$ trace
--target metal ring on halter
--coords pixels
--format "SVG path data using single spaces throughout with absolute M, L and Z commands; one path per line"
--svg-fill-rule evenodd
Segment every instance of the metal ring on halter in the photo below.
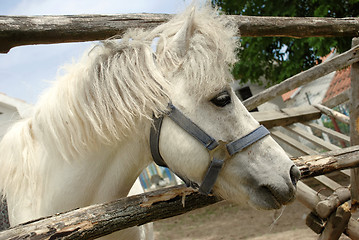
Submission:
M 160 133 L 163 119 L 166 115 L 178 125 L 197 140 L 208 150 L 211 161 L 202 183 L 199 187 L 199 192 L 206 195 L 210 194 L 213 187 L 223 166 L 225 161 L 230 158 L 235 154 L 270 134 L 270 133 L 264 126 L 260 126 L 250 133 L 236 140 L 229 143 L 221 141 L 222 140 L 217 141 L 205 132 L 173 105 L 169 103 L 170 112 L 158 118 L 154 117 L 153 124 L 150 131 L 150 148 L 153 159 L 158 166 L 168 167 L 160 153 L 159 146 Z M 175 173 L 177 175 L 185 182 L 187 186 L 198 188 L 198 184 L 185 177 Z

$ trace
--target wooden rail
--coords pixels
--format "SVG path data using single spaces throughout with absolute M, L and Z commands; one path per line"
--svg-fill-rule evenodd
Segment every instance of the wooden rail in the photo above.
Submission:
M 350 118 L 347 116 L 341 113 L 324 106 L 320 104 L 314 104 L 313 106 L 320 110 L 323 113 L 328 116 L 338 120 L 344 123 L 349 124 L 350 124 Z
M 353 196 L 351 196 L 352 188 L 344 187 L 325 175 L 327 172 L 323 172 L 313 178 L 320 184 L 321 189 L 330 189 L 334 192 L 326 198 L 303 183 L 299 183 L 298 188 L 297 199 L 312 211 L 307 217 L 306 224 L 315 232 L 320 235 L 319 240 L 338 240 L 342 233 L 346 234 L 352 239 L 359 239 L 359 222 L 351 217 L 351 211 L 355 210 L 355 206 L 352 202 L 351 207 L 346 201 L 353 200 Z M 338 152 L 344 151 L 340 148 L 314 135 L 309 131 L 305 131 L 305 125 L 330 134 L 340 140 L 350 141 L 349 137 L 313 123 L 305 123 L 304 127 L 300 122 L 294 125 L 290 125 L 271 130 L 273 137 L 281 140 L 284 144 L 289 146 L 304 154 L 309 154 L 312 156 L 304 156 L 295 160 L 297 166 L 301 168 L 300 161 L 308 157 L 312 163 L 308 165 L 313 168 L 316 168 L 312 161 L 315 155 L 320 155 L 318 151 L 334 150 Z M 319 165 L 331 162 L 330 157 L 326 159 L 323 155 L 317 159 Z M 353 172 L 354 167 L 349 170 L 341 170 L 340 172 L 353 179 L 348 172 Z M 346 163 L 351 165 L 351 157 L 348 156 L 339 165 Z M 299 137 L 309 141 L 304 144 L 303 142 L 295 139 Z M 301 169 L 302 176 L 305 177 L 305 170 Z M 318 108 L 322 110 L 323 105 Z M 338 175 L 340 174 L 336 174 L 334 180 Z M 332 167 L 336 166 L 337 162 Z M 317 147 L 311 145 L 316 145 Z
M 263 125 L 269 128 L 280 126 L 286 126 L 295 123 L 300 122 L 304 122 L 320 118 L 321 114 L 320 110 L 312 106 L 301 106 L 303 107 L 284 108 L 280 110 L 276 110 L 256 112 L 251 113 L 254 118 Z
M 24 45 L 90 41 L 107 39 L 116 35 L 120 38 L 128 28 L 152 28 L 168 21 L 173 16 L 168 14 L 118 14 L 116 15 L 79 15 L 57 16 L 0 16 L 0 53 L 6 53 L 13 47 Z M 233 16 L 224 16 L 237 25 L 238 31 L 241 36 L 249 36 L 253 37 L 262 36 L 275 36 L 301 38 L 308 37 L 352 37 L 359 36 L 359 18 L 319 18 L 309 17 L 305 18 L 287 17 L 264 17 L 231 15 Z
M 252 97 L 243 101 L 243 103 L 249 111 L 268 101 L 295 88 L 308 83 L 328 74 L 336 70 L 341 69 L 354 63 L 359 61 L 359 45 L 355 46 L 346 52 L 339 55 L 327 61 L 313 67 L 296 75 L 291 77 L 276 85 L 271 87 Z
M 298 197 L 299 201 L 303 203 L 305 206 L 311 210 L 316 214 L 316 208 L 319 202 L 320 202 L 326 199 L 325 198 L 309 187 L 300 181 L 298 184 Z M 348 223 L 345 228 L 343 228 L 345 234 L 351 238 L 352 239 L 359 239 L 359 226 L 358 221 L 352 218 L 349 218 Z M 341 219 L 339 215 L 336 214 L 336 210 L 332 215 L 335 217 L 336 215 Z M 324 227 L 323 225 L 322 229 L 317 229 L 320 231 L 315 231 L 319 234 L 323 229 Z M 334 228 L 327 227 L 328 231 L 329 230 Z M 309 218 L 314 216 L 312 215 L 308 215 Z M 328 238 L 331 239 L 339 239 L 337 238 Z M 307 225 L 309 225 L 308 222 L 308 218 L 307 221 Z M 343 232 L 342 230 L 340 234 Z
M 178 215 L 191 210 L 212 204 L 222 200 L 213 196 L 207 197 L 190 188 L 182 186 L 176 186 L 117 200 L 109 203 L 95 205 L 79 209 L 19 225 L 8 230 L 0 232 L 0 240 L 15 239 L 80 239 L 94 239 L 129 227 L 141 225 L 145 223 Z M 359 166 L 359 146 L 349 148 L 314 156 L 306 156 L 293 159 L 294 163 L 298 166 L 302 174 L 302 178 L 306 178 L 347 168 Z M 309 202 L 313 202 L 317 204 L 318 200 L 313 199 L 313 194 L 302 194 L 305 190 L 304 184 L 299 183 L 299 193 L 298 197 L 307 197 Z
M 350 143 L 350 137 L 347 136 L 343 134 L 338 132 L 315 123 L 308 122 L 303 124 L 305 125 L 312 128 L 320 131 L 331 136 L 332 137 L 340 141 L 345 141 L 346 143 Z
M 341 148 L 330 143 L 310 133 L 302 128 L 297 126 L 292 125 L 284 128 L 295 134 L 313 143 L 313 144 L 318 146 L 326 150 L 334 151 L 335 150 L 341 149 Z
M 319 153 L 295 139 L 289 136 L 278 129 L 274 129 L 276 130 L 271 130 L 271 134 L 274 138 L 275 140 L 279 140 L 278 139 L 282 141 L 287 145 L 291 147 L 299 152 L 303 155 L 316 155 Z

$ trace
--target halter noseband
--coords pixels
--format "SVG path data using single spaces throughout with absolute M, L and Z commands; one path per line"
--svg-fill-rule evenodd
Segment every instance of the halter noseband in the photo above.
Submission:
M 188 118 L 179 110 L 169 102 L 170 111 L 166 115 L 178 125 L 202 144 L 208 151 L 210 156 L 211 162 L 203 181 L 200 186 L 196 183 L 183 176 L 177 175 L 184 181 L 186 185 L 195 188 L 199 188 L 199 192 L 206 195 L 210 193 L 214 184 L 225 161 L 230 158 L 235 154 L 266 136 L 271 133 L 263 126 L 260 126 L 250 133 L 234 141 L 228 143 L 221 140 L 217 141 L 209 135 Z M 150 132 L 150 148 L 153 159 L 158 166 L 168 167 L 161 155 L 159 149 L 159 143 L 160 133 L 164 115 L 157 117 L 159 118 L 154 117 L 154 122 Z

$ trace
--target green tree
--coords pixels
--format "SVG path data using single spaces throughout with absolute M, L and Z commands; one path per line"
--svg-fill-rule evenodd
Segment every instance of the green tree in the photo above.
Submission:
M 242 37 L 240 41 L 242 46 L 238 49 L 238 53 L 241 60 L 234 66 L 233 73 L 235 78 L 245 82 L 262 83 L 260 77 L 264 77 L 269 85 L 280 82 L 291 76 L 309 68 L 321 61 L 319 57 L 327 55 L 334 47 L 339 53 L 349 49 L 351 45 L 351 38 L 309 38 L 299 39 L 279 37 Z M 292 1 L 286 0 L 279 1 L 263 0 L 212 0 L 212 4 L 217 5 L 223 11 L 228 14 L 232 14 L 252 16 L 275 16 L 298 17 L 331 17 L 338 18 L 359 16 L 359 0 L 296 0 Z

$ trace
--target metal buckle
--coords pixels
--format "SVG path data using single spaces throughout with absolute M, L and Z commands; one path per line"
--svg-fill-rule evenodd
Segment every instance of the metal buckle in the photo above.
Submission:
M 215 159 L 213 158 L 219 159 L 224 161 L 230 158 L 231 156 L 228 151 L 227 146 L 228 143 L 221 140 L 218 141 L 218 146 L 211 150 L 209 150 L 210 160 Z

